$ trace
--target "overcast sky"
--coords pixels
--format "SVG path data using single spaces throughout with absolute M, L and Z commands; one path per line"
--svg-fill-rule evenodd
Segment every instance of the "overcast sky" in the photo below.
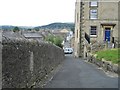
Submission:
M 75 5 L 75 1 L 77 0 L 0 0 L 0 25 L 8 25 L 25 26 L 37 26 L 49 24 L 55 22 L 74 22 Z

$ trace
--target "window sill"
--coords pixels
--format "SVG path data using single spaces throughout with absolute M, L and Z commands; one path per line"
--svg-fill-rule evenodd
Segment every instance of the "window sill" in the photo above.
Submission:
M 98 7 L 98 5 L 90 5 L 90 7 Z
M 90 20 L 98 20 L 98 18 L 90 18 Z
M 97 38 L 97 35 L 90 35 L 90 38 Z

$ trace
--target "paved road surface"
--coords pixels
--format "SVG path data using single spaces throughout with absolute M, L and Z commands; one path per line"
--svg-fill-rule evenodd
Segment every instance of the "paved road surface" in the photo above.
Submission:
M 50 81 L 46 84 L 45 88 L 118 88 L 118 79 L 116 74 L 110 73 L 106 74 L 103 70 L 99 69 L 96 65 L 88 63 L 89 62 L 85 62 L 81 59 L 72 57 L 72 56 L 67 55 L 65 61 L 64 61 L 59 69 L 59 70 L 54 76 L 51 81 Z

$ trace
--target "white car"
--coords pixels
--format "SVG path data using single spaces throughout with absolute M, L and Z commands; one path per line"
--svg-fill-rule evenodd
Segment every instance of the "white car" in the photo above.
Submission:
M 72 54 L 73 53 L 73 49 L 71 48 L 65 48 L 64 51 L 65 54 Z

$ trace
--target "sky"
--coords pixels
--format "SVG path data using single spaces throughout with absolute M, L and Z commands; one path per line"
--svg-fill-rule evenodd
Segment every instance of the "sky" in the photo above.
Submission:
M 7 25 L 24 26 L 38 26 L 45 25 L 56 22 L 74 22 L 75 8 L 75 1 L 77 0 L 0 0 L 0 25 Z

